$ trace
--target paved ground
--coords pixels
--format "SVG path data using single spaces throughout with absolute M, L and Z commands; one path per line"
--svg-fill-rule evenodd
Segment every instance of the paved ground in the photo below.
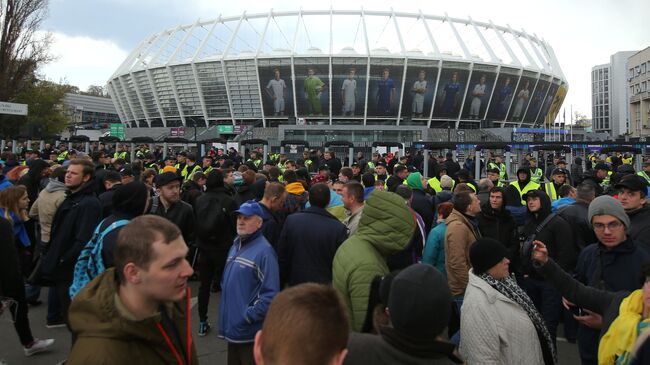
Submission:
M 4 359 L 10 365 L 22 364 L 29 365 L 54 365 L 65 359 L 70 347 L 70 335 L 66 328 L 49 329 L 45 328 L 46 308 L 46 291 L 44 290 L 41 296 L 44 303 L 37 307 L 30 308 L 29 315 L 34 336 L 41 338 L 54 338 L 56 342 L 51 351 L 35 355 L 29 358 L 25 357 L 15 332 L 8 316 L 4 315 L 0 318 L 0 359 Z M 213 326 L 212 331 L 205 337 L 194 336 L 194 338 L 201 364 L 226 364 L 226 343 L 216 337 L 216 321 L 219 296 L 212 293 L 210 305 L 209 318 Z M 576 345 L 568 343 L 559 339 L 558 341 L 560 364 L 580 364 Z M 198 328 L 198 318 L 197 307 L 195 306 L 192 313 L 194 334 Z M 198 293 L 198 282 L 191 283 L 193 293 Z

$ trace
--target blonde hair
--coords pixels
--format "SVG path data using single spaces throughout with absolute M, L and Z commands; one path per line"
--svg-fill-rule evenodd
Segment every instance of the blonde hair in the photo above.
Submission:
M 23 222 L 29 220 L 29 217 L 26 209 L 20 209 L 19 203 L 22 197 L 27 194 L 27 190 L 25 186 L 20 185 L 16 186 L 12 186 L 0 191 L 0 207 L 4 209 L 4 218 L 8 219 L 10 222 L 14 223 L 11 217 L 11 212 L 17 215 Z

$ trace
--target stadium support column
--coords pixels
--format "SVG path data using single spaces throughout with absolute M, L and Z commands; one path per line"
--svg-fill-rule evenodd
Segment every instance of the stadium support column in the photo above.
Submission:
M 508 174 L 509 178 L 508 180 L 510 180 L 510 175 L 511 177 L 512 173 L 510 169 L 511 163 L 511 152 L 510 150 L 506 150 L 505 154 L 505 158 L 506 170 Z
M 429 176 L 428 173 L 429 173 L 428 169 L 429 153 L 430 152 L 426 146 L 423 152 L 423 173 L 426 179 L 427 178 L 428 180 Z
M 475 152 L 475 161 L 474 159 L 475 165 L 475 169 L 474 176 L 475 180 L 480 180 L 481 176 L 481 165 L 480 163 L 481 151 L 480 149 L 476 149 Z

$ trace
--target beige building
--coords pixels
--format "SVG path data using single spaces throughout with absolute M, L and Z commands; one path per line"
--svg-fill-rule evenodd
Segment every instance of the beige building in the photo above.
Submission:
M 629 111 L 630 133 L 635 137 L 646 137 L 650 136 L 650 46 L 632 55 L 628 60 Z

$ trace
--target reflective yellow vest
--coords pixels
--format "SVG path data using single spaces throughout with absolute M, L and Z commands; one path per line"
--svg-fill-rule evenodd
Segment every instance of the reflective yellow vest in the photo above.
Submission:
M 67 150 L 58 154 L 57 159 L 60 162 L 65 161 L 68 155 L 68 151 Z
M 559 198 L 553 182 L 552 181 L 550 182 L 545 183 L 545 190 L 548 196 L 550 197 L 551 201 L 554 201 L 558 199 Z
M 428 180 L 428 185 L 437 193 L 443 190 L 440 184 L 440 182 L 438 178 L 436 177 L 434 177 Z M 455 185 L 455 181 L 453 179 L 452 181 L 452 185 L 451 189 L 452 191 Z
M 121 151 L 123 152 L 115 152 L 114 154 L 114 158 L 121 158 L 125 160 L 127 159 L 127 152 L 125 151 Z
M 649 185 L 650 183 L 650 177 L 646 172 L 642 170 L 642 171 L 637 172 L 637 175 L 642 177 L 646 180 Z
M 610 184 L 610 180 L 612 173 L 612 171 L 608 171 L 608 173 L 606 177 L 603 180 L 600 185 L 604 188 L 608 187 Z
M 633 160 L 633 157 L 628 157 L 630 158 L 622 158 L 623 165 L 624 164 L 631 165 Z
M 532 181 L 539 184 L 542 179 L 543 175 L 543 172 L 541 168 L 537 167 L 535 169 L 531 168 L 530 170 L 531 178 L 530 176 L 531 181 Z
M 202 171 L 201 167 L 197 164 L 196 164 L 192 167 L 191 171 L 188 171 L 188 166 L 186 165 L 184 169 L 185 174 L 184 178 L 184 182 L 191 180 L 196 172 L 198 172 Z
M 519 193 L 520 197 L 522 197 L 521 203 L 523 207 L 527 204 L 526 200 L 523 199 L 523 195 L 530 191 L 535 190 L 540 188 L 540 184 L 530 181 L 527 184 L 523 189 L 519 186 L 519 181 L 515 181 L 510 184 L 510 186 L 516 187 L 515 188 Z

